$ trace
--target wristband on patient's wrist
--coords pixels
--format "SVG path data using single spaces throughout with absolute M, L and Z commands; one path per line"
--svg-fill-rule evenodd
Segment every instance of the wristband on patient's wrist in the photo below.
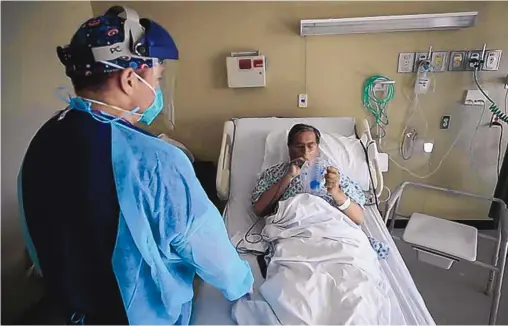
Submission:
M 351 204 L 351 201 L 349 197 L 348 196 L 346 200 L 342 205 L 338 206 L 338 209 L 342 211 L 347 210 Z

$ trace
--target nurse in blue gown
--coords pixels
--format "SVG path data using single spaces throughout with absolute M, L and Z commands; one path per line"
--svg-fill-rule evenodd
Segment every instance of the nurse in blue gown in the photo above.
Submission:
M 38 270 L 43 276 L 48 292 L 61 308 L 69 323 L 94 324 L 189 324 L 193 294 L 192 283 L 196 273 L 205 281 L 220 289 L 227 299 L 236 300 L 249 292 L 254 281 L 248 263 L 240 259 L 229 239 L 221 215 L 209 200 L 197 179 L 190 161 L 180 149 L 168 144 L 136 126 L 139 122 L 149 126 L 164 108 L 171 110 L 173 92 L 160 83 L 169 64 L 179 59 L 178 50 L 172 38 L 165 29 L 152 20 L 140 19 L 136 11 L 123 7 L 112 7 L 104 15 L 90 19 L 80 26 L 67 47 L 57 47 L 58 56 L 74 86 L 76 96 L 67 97 L 67 106 L 44 124 L 31 141 L 19 174 L 19 196 L 23 226 L 29 252 Z

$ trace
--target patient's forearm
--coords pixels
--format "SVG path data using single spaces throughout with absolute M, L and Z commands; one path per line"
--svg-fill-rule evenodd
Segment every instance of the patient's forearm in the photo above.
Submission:
M 353 201 L 351 201 L 351 203 L 348 208 L 343 211 L 342 212 L 358 225 L 361 225 L 363 221 L 364 217 L 364 213 L 362 207 L 357 204 Z M 346 202 L 346 201 L 348 197 L 342 190 L 333 195 L 333 197 L 337 205 L 340 206 Z
M 285 175 L 282 179 L 273 185 L 266 191 L 261 195 L 254 205 L 254 212 L 259 216 L 263 216 L 267 214 L 272 210 L 274 206 L 282 196 L 290 184 L 292 180 L 292 176 Z

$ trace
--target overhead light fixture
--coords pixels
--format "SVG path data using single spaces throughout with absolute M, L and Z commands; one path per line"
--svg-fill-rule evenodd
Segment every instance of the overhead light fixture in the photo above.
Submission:
M 367 33 L 397 32 L 408 31 L 423 31 L 436 30 L 457 29 L 471 27 L 475 25 L 478 12 L 462 12 L 458 13 L 422 14 L 412 15 L 399 15 L 368 17 L 364 17 L 333 19 L 319 19 L 301 20 L 300 25 L 300 36 L 325 35 L 339 35 L 344 34 Z

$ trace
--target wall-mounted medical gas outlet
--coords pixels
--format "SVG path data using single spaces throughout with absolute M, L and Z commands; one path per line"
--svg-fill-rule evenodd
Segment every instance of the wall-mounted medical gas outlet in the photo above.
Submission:
M 306 108 L 308 106 L 307 95 L 308 94 L 299 94 L 298 97 L 298 107 L 301 108 Z
M 466 97 L 464 103 L 466 105 L 484 105 L 487 103 L 487 99 L 482 93 L 480 90 L 468 90 L 466 94 Z M 488 92 L 486 92 L 487 94 L 488 96 Z
M 415 59 L 415 53 L 401 53 L 399 54 L 398 65 L 398 73 L 409 73 L 413 72 L 414 63 Z
M 448 70 L 451 71 L 464 71 L 465 69 L 466 62 L 467 58 L 467 52 L 465 51 L 451 51 L 450 54 Z
M 485 55 L 484 62 L 483 67 L 482 65 L 482 70 L 487 71 L 497 71 L 499 68 L 500 63 L 502 54 L 502 50 L 488 50 Z
M 418 68 L 421 62 L 428 59 L 429 52 L 417 52 L 415 55 L 415 57 L 413 71 L 416 72 L 418 71 Z
M 480 60 L 482 55 L 482 50 L 472 50 L 474 51 L 469 51 L 467 54 L 467 56 L 465 68 L 467 71 L 471 71 L 475 69 L 471 63 L 471 60 Z
M 441 51 L 437 52 L 432 52 L 431 59 L 431 65 L 434 72 L 443 72 L 447 70 L 448 58 L 449 52 L 444 51 Z

